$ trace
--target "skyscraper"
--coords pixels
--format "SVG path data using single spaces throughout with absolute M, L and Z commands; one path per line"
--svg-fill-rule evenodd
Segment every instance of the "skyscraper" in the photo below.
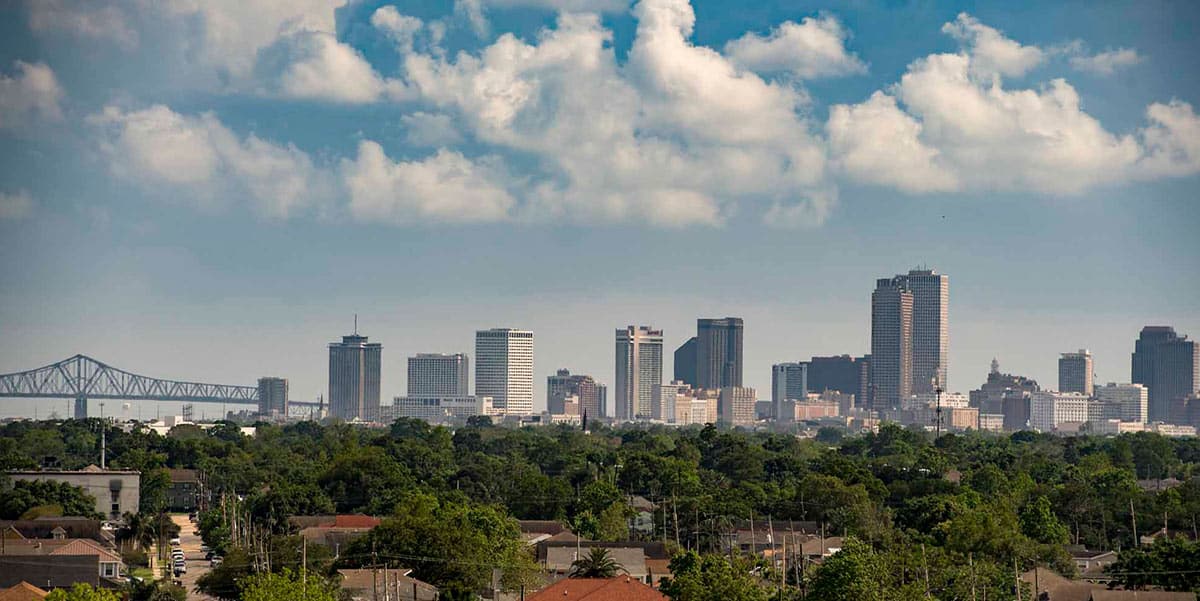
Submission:
M 718 398 L 718 421 L 733 426 L 752 426 L 756 421 L 755 405 L 756 399 L 755 389 L 746 387 L 732 386 L 720 388 Z
M 355 334 L 342 337 L 342 343 L 329 343 L 329 394 L 330 414 L 334 417 L 347 420 L 355 419 L 370 420 L 376 417 L 380 404 L 381 343 L 368 343 L 368 337 Z
M 509 415 L 531 415 L 533 411 L 533 332 L 508 328 L 496 328 L 476 331 L 476 366 L 475 385 L 476 397 L 492 397 L 493 408 L 497 413 Z
M 558 369 L 555 375 L 547 377 L 547 411 L 552 414 L 563 414 L 564 403 L 568 397 L 574 396 L 579 399 L 581 414 L 585 413 L 590 417 L 594 418 L 603 416 L 603 385 L 598 384 L 591 375 L 571 374 L 568 369 Z
M 647 419 L 651 418 L 654 388 L 662 383 L 662 363 L 663 335 L 661 330 L 654 330 L 647 326 L 636 327 L 631 325 L 616 331 L 615 418 L 619 420 Z
M 877 411 L 898 408 L 902 399 L 908 398 L 912 391 L 913 294 L 908 290 L 904 277 L 878 279 L 876 288 L 872 295 L 870 380 L 871 394 L 870 406 Z
M 1146 423 L 1148 418 L 1149 397 L 1147 388 L 1140 384 L 1124 384 L 1110 383 L 1105 386 L 1095 387 L 1095 395 L 1100 402 L 1116 406 L 1115 412 L 1122 421 Z
M 709 389 L 717 389 L 731 386 L 738 387 L 742 386 L 743 364 L 743 319 L 733 317 L 727 317 L 722 319 L 697 319 L 696 371 L 697 387 Z
M 1059 392 L 1078 392 L 1090 397 L 1093 393 L 1094 384 L 1093 379 L 1093 359 L 1088 349 L 1081 349 L 1075 353 L 1061 353 L 1058 365 Z
M 948 276 L 931 270 L 913 270 L 896 277 L 913 296 L 912 329 L 912 394 L 934 393 L 936 380 L 942 389 L 948 389 L 948 345 L 949 341 L 948 314 L 949 297 Z
M 775 418 L 779 420 L 781 405 L 785 400 L 805 400 L 809 390 L 808 383 L 808 374 L 810 366 L 808 362 L 794 362 L 777 364 L 772 366 L 772 413 Z
M 452 354 L 420 353 L 408 359 L 407 397 L 465 397 L 470 395 L 469 378 L 469 360 L 466 354 L 459 353 Z
M 674 351 L 674 366 L 673 370 L 674 376 L 673 380 L 684 382 L 693 386 L 697 386 L 697 377 L 696 373 L 697 359 L 697 348 L 698 342 L 697 337 L 693 336 Z
M 866 406 L 870 403 L 866 394 L 869 377 L 868 357 L 852 357 L 848 355 L 840 356 L 815 356 L 808 362 L 807 377 L 807 390 L 814 392 L 836 391 L 846 394 L 855 395 L 855 405 Z
M 263 377 L 258 380 L 259 415 L 285 417 L 287 413 L 288 391 L 288 380 L 284 378 L 272 377 Z
M 1194 395 L 1200 388 L 1200 350 L 1196 341 L 1187 340 L 1187 336 L 1178 336 L 1171 326 L 1146 326 L 1141 331 L 1132 356 L 1132 382 L 1147 386 L 1149 393 L 1149 412 L 1151 421 L 1167 421 L 1170 417 L 1170 409 L 1172 402 Z

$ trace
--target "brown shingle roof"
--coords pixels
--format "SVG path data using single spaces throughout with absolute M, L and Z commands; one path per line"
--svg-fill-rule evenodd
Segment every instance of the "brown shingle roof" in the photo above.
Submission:
M 605 579 L 567 579 L 561 580 L 528 597 L 529 601 L 667 601 L 667 596 L 633 578 L 624 576 Z
M 46 591 L 23 581 L 7 589 L 0 590 L 0 601 L 37 601 L 46 597 L 49 593 Z
M 1127 590 L 1098 590 L 1092 592 L 1091 601 L 1194 601 L 1198 598 L 1195 593 L 1186 592 L 1147 591 Z

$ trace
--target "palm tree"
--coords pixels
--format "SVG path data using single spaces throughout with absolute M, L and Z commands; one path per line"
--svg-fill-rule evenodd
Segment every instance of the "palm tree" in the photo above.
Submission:
M 612 578 L 619 572 L 626 572 L 623 566 L 614 559 L 605 548 L 591 548 L 586 556 L 579 558 L 572 562 L 569 578 Z
M 124 517 L 124 525 L 116 531 L 117 540 L 126 543 L 133 543 L 139 550 L 145 550 L 152 546 L 156 539 L 157 535 L 156 527 L 151 517 L 141 513 L 126 513 Z

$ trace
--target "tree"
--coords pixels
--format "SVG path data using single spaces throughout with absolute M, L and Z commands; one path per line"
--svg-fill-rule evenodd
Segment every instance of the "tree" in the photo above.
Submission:
M 629 525 L 628 520 L 632 510 L 622 501 L 618 501 L 603 510 L 597 518 L 596 531 L 596 539 L 603 541 L 620 541 L 629 539 Z
M 845 540 L 841 551 L 831 556 L 815 570 L 810 589 L 809 598 L 813 601 L 884 601 L 887 597 L 887 574 L 882 560 L 868 544 L 851 537 Z
M 95 511 L 96 499 L 81 487 L 73 486 L 65 482 L 58 482 L 47 480 L 35 480 L 29 481 L 20 480 L 12 482 L 12 490 L 0 490 L 0 519 L 18 519 L 32 511 L 44 515 L 78 516 L 99 519 L 103 518 Z M 52 508 L 48 512 L 37 508 Z
M 159 533 L 154 522 L 153 516 L 138 512 L 137 514 L 127 513 L 123 517 L 124 524 L 116 531 L 116 541 L 127 545 L 132 543 L 138 550 L 145 550 L 152 546 L 158 537 Z
M 104 589 L 99 589 L 83 583 L 76 583 L 69 591 L 65 589 L 58 589 L 53 591 L 45 597 L 45 601 L 120 601 L 120 598 L 112 592 Z
M 339 587 L 319 575 L 309 573 L 304 581 L 290 570 L 286 569 L 279 573 L 261 573 L 250 575 L 241 581 L 241 601 L 339 601 Z
M 1200 592 L 1200 573 L 1195 570 L 1200 564 L 1200 542 L 1189 541 L 1180 537 L 1169 538 L 1161 537 L 1150 547 L 1134 548 L 1121 551 L 1116 562 L 1109 566 L 1108 572 L 1118 584 L 1125 588 L 1134 589 L 1144 589 L 1148 587 L 1160 587 L 1169 591 L 1187 591 Z
M 710 555 L 700 556 L 692 551 L 675 557 L 670 561 L 671 579 L 664 578 L 660 590 L 674 601 L 765 601 L 769 598 L 767 590 L 762 587 L 751 573 L 751 565 L 740 557 L 731 561 L 722 555 Z
M 1020 520 L 1022 532 L 1031 539 L 1043 544 L 1066 544 L 1069 539 L 1069 532 L 1053 513 L 1049 499 L 1044 496 L 1039 496 L 1025 507 L 1020 514 Z
M 611 556 L 606 548 L 594 547 L 589 550 L 588 554 L 572 562 L 569 577 L 574 578 L 611 578 L 619 572 L 624 572 L 625 568 Z

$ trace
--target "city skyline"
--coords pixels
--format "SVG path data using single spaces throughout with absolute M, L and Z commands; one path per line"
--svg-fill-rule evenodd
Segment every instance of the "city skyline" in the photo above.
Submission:
M 926 264 L 955 278 L 949 389 L 966 392 L 984 380 L 993 355 L 1010 371 L 1052 383 L 1059 352 L 1089 347 L 1099 381 L 1128 381 L 1129 340 L 1145 325 L 1170 325 L 1195 337 L 1200 330 L 1197 229 L 1200 158 L 1181 136 L 1199 121 L 1200 79 L 1183 76 L 1200 50 L 1200 6 L 1184 2 L 1159 11 L 1119 2 L 1100 5 L 871 5 L 842 1 L 803 7 L 778 3 L 750 11 L 735 3 L 647 0 L 562 19 L 547 3 L 490 3 L 473 20 L 445 5 L 286 3 L 269 12 L 256 4 L 203 3 L 132 13 L 127 5 L 10 3 L 0 6 L 0 145 L 6 159 L 0 167 L 0 372 L 18 371 L 83 353 L 150 375 L 251 385 L 264 373 L 288 378 L 293 397 L 312 402 L 327 389 L 322 345 L 349 330 L 349 315 L 359 312 L 373 340 L 383 341 L 383 399 L 404 393 L 406 357 L 419 352 L 472 353 L 474 330 L 509 324 L 538 332 L 533 398 L 544 402 L 544 377 L 563 367 L 610 381 L 615 368 L 605 332 L 631 322 L 663 327 L 665 353 L 685 341 L 697 317 L 735 315 L 745 318 L 744 384 L 766 394 L 772 364 L 869 351 L 869 281 Z M 490 100 L 470 94 L 485 56 L 505 91 Z M 503 45 L 546 59 L 543 73 L 506 60 Z M 949 111 L 931 100 L 945 97 L 979 112 Z M 917 151 L 878 154 L 866 140 Z M 820 47 L 787 47 L 809 34 L 822 41 Z M 613 90 L 612 102 L 590 102 L 599 90 Z M 711 80 L 710 94 L 680 85 Z M 784 63 L 756 60 L 782 48 Z M 1066 151 L 1042 141 L 1076 140 Z M 1045 123 L 1053 136 L 1022 126 Z M 1004 63 L 995 48 L 1015 50 Z

